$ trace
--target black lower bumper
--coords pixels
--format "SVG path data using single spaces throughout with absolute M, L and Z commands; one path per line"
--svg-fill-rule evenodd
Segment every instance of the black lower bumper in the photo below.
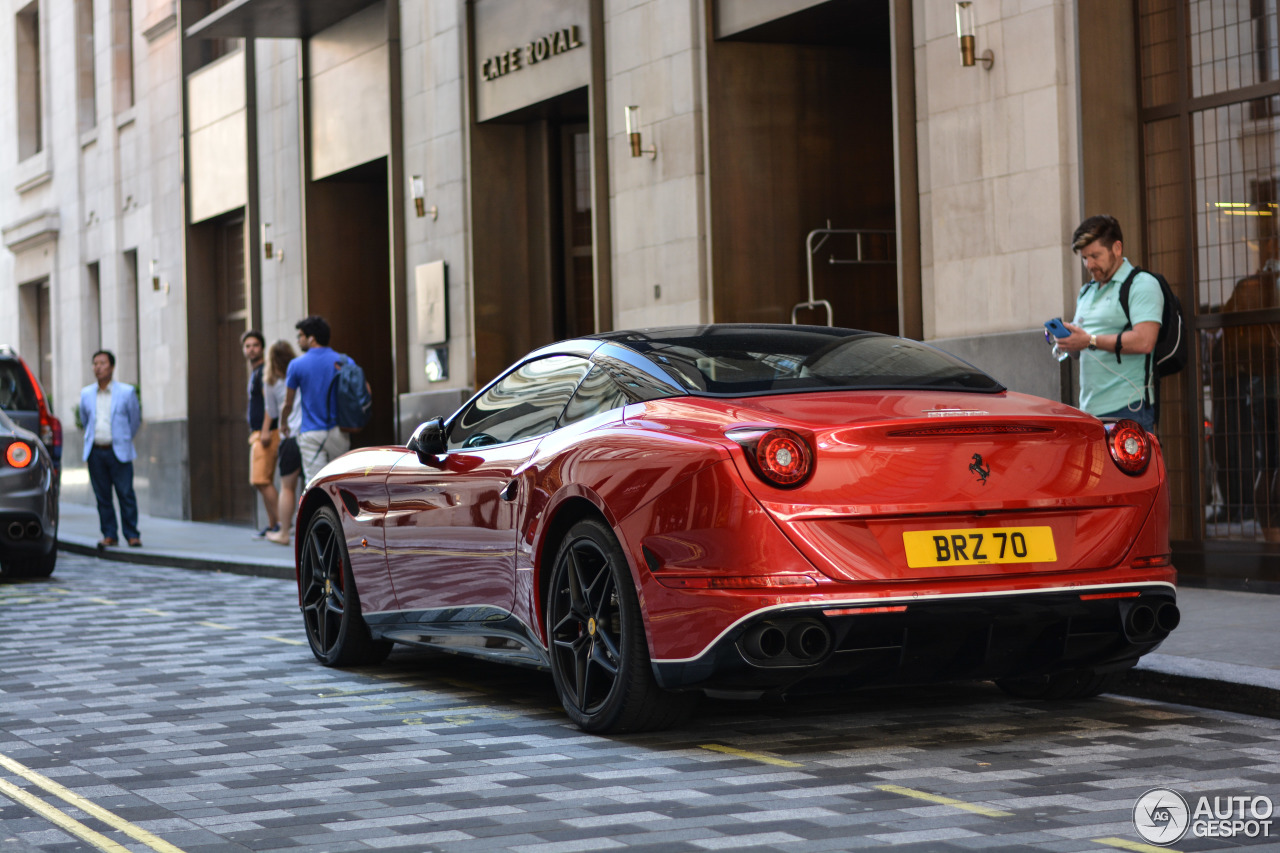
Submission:
M 869 601 L 866 606 L 817 606 L 766 612 L 735 626 L 701 657 L 690 661 L 654 663 L 656 679 L 665 688 L 774 693 L 840 690 L 871 685 L 912 684 L 1034 676 L 1087 667 L 1104 671 L 1128 668 L 1142 655 L 1155 649 L 1178 623 L 1175 595 L 1166 587 L 1079 593 L 1059 592 L 884 604 Z
M 56 536 L 51 527 L 47 526 L 44 519 L 34 513 L 18 512 L 0 512 L 0 560 L 21 559 L 46 556 L 56 547 Z

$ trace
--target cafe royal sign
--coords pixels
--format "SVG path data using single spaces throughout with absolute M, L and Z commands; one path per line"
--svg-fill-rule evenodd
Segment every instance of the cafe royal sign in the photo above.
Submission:
M 568 27 L 538 38 L 520 47 L 511 48 L 495 56 L 485 59 L 481 65 L 481 76 L 488 82 L 524 68 L 579 47 L 583 46 L 579 36 L 579 26 Z

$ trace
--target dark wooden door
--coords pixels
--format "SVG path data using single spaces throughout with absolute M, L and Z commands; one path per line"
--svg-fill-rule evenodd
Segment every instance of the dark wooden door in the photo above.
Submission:
M 215 352 L 208 355 L 216 359 L 216 387 L 207 390 L 217 398 L 217 426 L 214 451 L 218 463 L 214 469 L 216 501 L 215 506 L 222 521 L 253 523 L 256 493 L 248 481 L 249 458 L 246 392 L 248 373 L 241 349 L 240 336 L 246 329 L 245 259 L 243 218 L 238 216 L 217 226 L 215 255 L 216 323 Z

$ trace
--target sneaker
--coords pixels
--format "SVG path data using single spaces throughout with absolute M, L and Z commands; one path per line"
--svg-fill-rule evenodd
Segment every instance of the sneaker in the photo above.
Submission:
M 276 525 L 267 527 L 253 534 L 253 538 L 258 539 L 262 539 L 266 538 L 268 534 L 274 533 L 278 533 L 281 525 L 277 524 Z

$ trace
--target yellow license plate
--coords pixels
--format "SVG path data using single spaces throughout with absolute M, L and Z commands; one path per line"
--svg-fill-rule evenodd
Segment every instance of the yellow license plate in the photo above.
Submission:
M 1008 563 L 1053 562 L 1057 559 L 1051 527 L 1046 526 L 975 529 L 971 528 L 904 532 L 903 537 L 908 566 L 914 568 Z

